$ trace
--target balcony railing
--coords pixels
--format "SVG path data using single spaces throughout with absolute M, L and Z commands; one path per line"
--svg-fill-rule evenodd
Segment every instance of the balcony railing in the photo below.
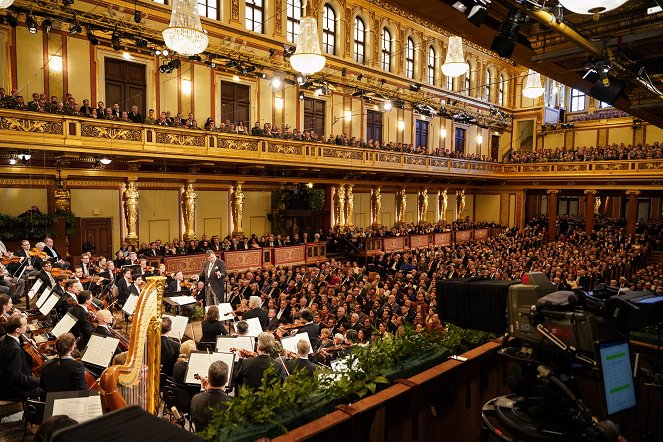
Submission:
M 654 160 L 507 164 L 466 160 L 318 143 L 230 134 L 212 131 L 162 127 L 76 117 L 2 110 L 0 114 L 0 134 L 5 148 L 18 151 L 29 149 L 61 152 L 63 148 L 72 153 L 129 157 L 136 159 L 143 157 L 151 158 L 155 153 L 175 159 L 202 161 L 222 160 L 226 162 L 284 165 L 348 170 L 395 172 L 414 174 L 477 177 L 498 179 L 507 178 L 549 177 L 554 178 L 579 177 L 607 177 L 619 175 L 645 177 L 650 175 L 659 177 L 663 167 L 663 159 Z

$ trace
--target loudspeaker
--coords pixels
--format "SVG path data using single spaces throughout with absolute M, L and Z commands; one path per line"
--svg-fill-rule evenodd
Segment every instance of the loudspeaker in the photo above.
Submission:
M 590 91 L 590 95 L 600 101 L 612 105 L 617 100 L 624 90 L 626 86 L 626 81 L 610 78 L 610 86 L 605 87 L 600 79 L 595 82 Z
M 491 50 L 498 54 L 500 56 L 506 58 L 510 58 L 515 48 L 515 41 L 507 37 L 497 35 L 494 39 L 491 46 Z

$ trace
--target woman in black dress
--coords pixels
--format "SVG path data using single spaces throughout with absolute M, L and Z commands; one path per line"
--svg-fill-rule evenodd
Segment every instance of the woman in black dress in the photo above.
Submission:
M 213 305 L 208 308 L 205 318 L 202 322 L 202 337 L 200 341 L 201 346 L 208 344 L 216 344 L 217 336 L 222 335 L 227 335 L 228 333 L 227 329 L 219 319 L 219 310 L 217 306 Z
M 72 351 L 76 348 L 76 337 L 71 333 L 64 333 L 57 338 L 55 345 L 57 356 L 43 364 L 40 380 L 41 388 L 46 392 L 76 391 L 81 390 L 87 390 L 88 388 L 85 378 L 85 368 L 82 362 L 73 359 L 71 355 Z

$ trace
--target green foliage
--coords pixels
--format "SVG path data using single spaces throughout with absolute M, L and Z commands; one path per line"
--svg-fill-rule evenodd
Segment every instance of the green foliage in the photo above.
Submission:
M 65 217 L 65 222 L 67 235 L 75 234 L 75 215 L 70 211 L 58 211 L 53 214 L 44 213 L 34 210 L 15 216 L 4 214 L 0 214 L 0 231 L 5 239 L 11 240 L 28 239 L 42 239 L 47 236 L 55 237 L 54 225 L 57 217 Z
M 76 216 L 72 211 L 68 210 L 57 210 L 54 215 L 56 217 L 63 217 L 65 220 L 66 234 L 71 235 L 75 233 L 75 220 Z
M 324 206 L 325 200 L 325 193 L 324 189 L 319 189 L 315 188 L 311 189 L 306 188 L 306 198 L 308 202 L 308 208 L 311 210 L 322 210 Z
M 448 326 L 448 330 L 444 333 L 441 344 L 452 352 L 452 354 L 459 355 L 482 344 L 490 339 L 496 338 L 497 335 L 486 332 L 469 329 L 464 329 L 453 324 L 449 323 Z
M 192 321 L 199 321 L 203 319 L 204 317 L 204 308 L 200 306 L 196 306 L 193 311 L 190 317 L 191 322 Z

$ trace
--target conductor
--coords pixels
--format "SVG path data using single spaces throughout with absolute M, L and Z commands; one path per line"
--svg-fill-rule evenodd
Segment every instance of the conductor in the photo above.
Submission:
M 225 262 L 217 257 L 214 251 L 208 249 L 205 254 L 206 256 L 206 261 L 199 276 L 199 280 L 205 283 L 206 306 L 217 305 L 222 302 L 226 302 L 224 294 L 224 280 L 227 275 L 227 270 Z

